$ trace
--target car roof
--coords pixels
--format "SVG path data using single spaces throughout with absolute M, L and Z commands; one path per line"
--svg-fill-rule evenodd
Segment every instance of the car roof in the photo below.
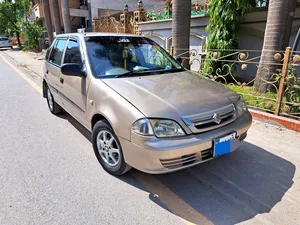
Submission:
M 87 32 L 83 33 L 76 33 L 60 34 L 55 37 L 61 37 L 76 36 L 91 37 L 100 36 L 98 37 L 104 36 L 102 37 L 109 36 L 115 36 L 122 37 L 120 36 L 133 37 L 143 37 L 141 36 L 132 34 L 122 33 L 116 33 L 100 32 Z

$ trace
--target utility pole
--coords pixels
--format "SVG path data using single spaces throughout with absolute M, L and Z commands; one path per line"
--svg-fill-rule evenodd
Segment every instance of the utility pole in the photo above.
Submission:
M 55 31 L 56 35 L 60 34 L 61 33 L 61 29 L 60 16 L 59 7 L 58 0 L 52 0 L 52 8 L 54 19 Z
M 62 12 L 64 27 L 64 33 L 71 33 L 71 28 L 70 15 L 70 11 L 69 7 L 68 0 L 61 0 Z
M 49 46 L 52 43 L 53 39 L 53 34 L 51 18 L 49 2 L 49 0 L 42 0 L 42 2 L 44 13 L 45 21 L 48 35 L 49 41 Z
M 92 21 L 91 6 L 91 0 L 87 0 L 88 2 L 88 6 L 89 18 L 88 22 L 89 20 L 88 27 L 88 31 L 91 32 L 92 30 Z

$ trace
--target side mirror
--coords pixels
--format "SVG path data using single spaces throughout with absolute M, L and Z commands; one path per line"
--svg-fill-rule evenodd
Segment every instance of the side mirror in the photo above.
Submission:
M 181 57 L 177 57 L 176 60 L 178 62 L 181 64 L 182 64 L 182 58 Z
M 75 76 L 82 77 L 86 77 L 86 75 L 82 70 L 78 64 L 73 63 L 70 63 L 62 65 L 61 69 L 61 73 L 68 76 Z

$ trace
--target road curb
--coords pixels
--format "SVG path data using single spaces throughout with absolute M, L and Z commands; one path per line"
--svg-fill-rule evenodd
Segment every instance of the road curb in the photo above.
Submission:
M 37 76 L 40 77 L 41 77 L 43 76 L 38 73 L 32 70 L 26 65 L 21 63 L 14 58 L 8 54 L 4 52 L 3 53 L 3 54 L 10 58 L 12 60 L 20 66 L 25 69 Z M 26 54 L 28 54 L 27 52 Z
M 295 120 L 288 118 L 280 116 L 276 116 L 272 114 L 271 114 L 250 109 L 249 110 L 250 112 L 254 118 L 261 120 L 267 123 L 273 124 L 279 126 L 281 126 L 293 131 L 300 132 L 300 121 Z

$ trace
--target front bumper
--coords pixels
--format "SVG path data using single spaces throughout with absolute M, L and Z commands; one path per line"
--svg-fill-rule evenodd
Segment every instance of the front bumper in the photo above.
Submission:
M 158 174 L 176 171 L 190 167 L 213 159 L 213 139 L 221 137 L 236 132 L 237 138 L 233 140 L 231 147 L 231 152 L 236 150 L 240 145 L 241 140 L 243 140 L 252 122 L 252 118 L 251 113 L 247 112 L 232 123 L 218 129 L 203 133 L 190 135 L 178 138 L 161 138 L 145 137 L 132 133 L 131 141 L 120 138 L 121 145 L 123 150 L 125 160 L 128 164 L 137 169 L 147 173 Z
M 0 48 L 11 48 L 12 46 L 12 44 L 10 44 L 6 46 L 2 45 L 4 46 L 0 45 Z

